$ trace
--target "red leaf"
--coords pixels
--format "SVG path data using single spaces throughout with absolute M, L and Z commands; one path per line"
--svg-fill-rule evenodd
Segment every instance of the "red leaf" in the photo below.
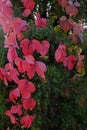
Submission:
M 68 2 L 68 0 L 56 0 L 59 2 L 57 3 L 61 5 L 63 9 L 67 6 Z
M 19 105 L 12 106 L 11 109 L 11 113 L 14 114 L 18 114 L 20 116 L 22 113 L 22 105 L 18 104 Z
M 4 68 L 0 68 L 0 80 L 4 80 L 5 72 Z
M 8 116 L 9 116 L 10 119 L 13 124 L 16 124 L 17 123 L 16 118 L 11 112 L 11 110 L 7 110 L 5 114 Z
M 61 16 L 60 19 L 60 21 L 66 21 L 67 19 L 67 17 L 65 16 Z
M 73 25 L 73 20 L 72 19 L 68 19 L 64 20 L 64 18 L 61 18 L 60 21 L 60 25 L 62 29 L 66 32 L 67 32 L 72 29 Z
M 84 56 L 85 55 L 79 55 L 78 57 L 78 61 L 76 66 L 77 70 L 82 70 L 80 69 L 84 68 L 84 62 L 83 64 Z
M 33 39 L 32 42 L 34 50 L 35 50 L 39 53 L 40 53 L 41 47 L 41 45 L 39 41 L 35 39 Z
M 80 28 L 79 24 L 74 24 L 73 29 L 74 34 L 77 36 L 80 34 Z
M 3 81 L 6 86 L 8 86 L 7 77 L 6 76 L 6 72 L 4 68 L 0 68 L 0 80 L 4 80 Z
M 16 66 L 18 67 L 18 71 L 21 73 L 23 73 L 27 71 L 29 65 L 26 61 L 21 59 L 22 58 L 16 58 L 15 61 Z
M 77 65 L 76 66 L 77 70 L 81 70 L 84 66 L 83 62 L 82 61 L 78 61 Z
M 9 93 L 9 101 L 12 101 L 14 104 L 18 98 L 19 96 L 20 98 L 20 92 L 18 88 L 17 88 L 13 90 Z
M 19 79 L 18 86 L 18 87 L 22 96 L 22 98 L 30 98 L 31 94 L 36 90 L 35 86 L 32 82 L 28 82 L 28 80 L 24 79 L 20 80 Z
M 74 6 L 79 7 L 80 7 L 80 3 L 78 2 L 74 2 Z
M 18 45 L 16 39 L 16 33 L 14 32 L 12 32 L 9 36 L 5 38 L 5 42 L 4 43 L 6 48 L 9 48 L 11 46 L 17 47 L 18 49 Z
M 18 18 L 14 18 L 12 22 L 12 27 L 13 31 L 17 34 L 21 32 L 21 31 L 25 31 L 27 28 L 27 24 L 25 20 L 21 20 L 23 19 L 16 17 Z
M 60 42 L 59 46 L 55 52 L 55 59 L 58 63 L 63 62 L 66 56 L 66 45 L 65 45 L 61 43 Z
M 66 13 L 71 16 L 76 16 L 78 13 L 78 9 L 73 5 L 68 5 L 66 8 Z
M 27 76 L 31 79 L 34 77 L 35 73 L 35 65 L 33 64 L 31 64 L 27 66 Z
M 23 35 L 20 31 L 18 34 L 17 32 L 17 37 L 20 42 L 23 38 Z
M 38 76 L 42 78 L 45 78 L 45 76 L 44 72 L 46 72 L 46 66 L 43 62 L 37 61 L 35 65 L 35 70 Z
M 13 46 L 11 46 L 8 50 L 7 57 L 8 61 L 12 63 L 15 59 L 16 58 L 18 57 L 16 50 L 17 49 Z
M 32 42 L 28 39 L 24 39 L 20 42 L 20 46 L 22 49 L 22 51 L 25 56 L 28 55 L 32 55 L 34 51 L 34 48 Z
M 24 39 L 20 42 L 20 46 L 22 49 L 22 51 L 24 55 L 28 55 L 28 51 L 29 43 L 30 41 L 28 39 Z
M 13 68 L 12 64 L 8 63 L 5 65 L 5 69 L 7 80 L 11 82 L 12 80 L 16 83 L 18 83 L 19 77 L 18 79 L 19 73 L 16 68 Z
M 7 34 L 8 34 L 11 29 L 11 27 L 9 25 L 11 21 L 9 19 L 7 23 L 4 19 L 0 19 L 0 23 L 2 26 L 3 32 Z
M 35 19 L 35 23 L 36 27 L 45 27 L 47 22 L 47 19 L 45 18 L 41 18 L 40 14 L 38 13 L 36 13 Z
M 29 115 L 22 117 L 21 122 L 21 124 L 25 125 L 24 126 L 24 128 L 30 128 L 33 122 L 34 118 L 34 116 L 30 116 Z
M 7 1 L 2 2 L 4 1 L 0 1 L 0 9 L 1 17 L 5 17 L 3 18 L 7 19 L 5 18 L 9 19 L 13 16 L 13 12 L 11 8 L 12 7 L 12 3 L 8 1 L 10 3 L 7 3 Z
M 72 70 L 74 66 L 74 62 L 77 61 L 77 57 L 73 55 L 66 57 L 64 61 L 64 66 L 69 68 L 68 69 L 70 72 Z
M 34 6 L 35 4 L 33 0 L 21 0 L 23 3 L 25 8 L 24 12 L 24 16 L 27 17 L 31 12 L 32 10 L 33 12 Z
M 27 16 L 31 13 L 30 9 L 25 9 L 23 13 L 24 16 L 27 17 L 29 17 Z
M 10 0 L 5 0 L 6 4 L 6 6 L 13 7 L 13 6 Z
M 22 98 L 23 108 L 26 110 L 33 110 L 35 108 L 36 104 L 35 100 L 33 98 L 29 98 L 25 99 Z
M 50 45 L 50 43 L 48 41 L 44 40 L 43 40 L 41 44 L 41 48 L 40 53 L 43 57 L 44 56 L 48 53 Z
M 28 62 L 26 63 L 33 64 L 35 63 L 35 60 L 33 56 L 31 55 L 26 55 L 28 56 L 24 56 L 26 61 Z
M 70 36 L 70 37 L 75 45 L 76 43 L 77 45 L 78 40 L 77 42 L 77 37 L 73 32 Z

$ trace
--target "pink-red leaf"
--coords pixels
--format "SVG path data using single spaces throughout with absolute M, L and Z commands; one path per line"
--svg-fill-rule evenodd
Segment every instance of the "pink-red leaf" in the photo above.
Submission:
M 41 44 L 41 48 L 40 53 L 43 57 L 44 56 L 48 53 L 50 45 L 50 44 L 47 40 L 43 40 Z
M 68 5 L 66 8 L 66 13 L 71 16 L 76 16 L 78 13 L 78 9 L 73 5 Z
M 47 19 L 45 18 L 41 18 L 40 14 L 38 13 L 36 13 L 35 18 L 35 23 L 36 27 L 45 27 L 47 22 Z
M 42 78 L 45 78 L 45 76 L 44 72 L 46 72 L 46 66 L 43 62 L 37 61 L 35 65 L 35 70 L 38 76 Z
M 19 79 L 18 86 L 18 87 L 22 96 L 22 98 L 30 98 L 32 93 L 36 90 L 35 86 L 32 82 L 28 82 L 28 80 L 24 79 L 20 80 Z
M 28 55 L 32 55 L 34 50 L 33 49 L 33 45 L 32 45 L 30 40 L 28 39 L 24 39 L 20 42 L 20 46 L 22 49 L 22 51 L 25 56 Z
M 24 60 L 23 60 L 20 58 L 16 58 L 15 61 L 15 63 L 17 67 L 19 72 L 22 73 L 26 72 L 28 68 L 29 64 Z
M 77 57 L 73 55 L 69 55 L 71 56 L 66 57 L 64 61 L 64 66 L 69 68 L 68 69 L 70 72 L 74 67 L 74 62 L 77 61 Z
M 17 49 L 13 46 L 11 46 L 8 50 L 7 57 L 8 61 L 12 63 L 18 56 L 16 50 Z
M 14 104 L 18 98 L 19 96 L 20 98 L 20 92 L 18 88 L 17 88 L 13 90 L 9 93 L 9 101 L 12 101 Z
M 55 59 L 58 63 L 63 62 L 66 56 L 66 45 L 61 43 L 60 43 L 58 47 L 55 52 Z
M 26 55 L 28 56 L 24 56 L 26 61 L 28 62 L 26 63 L 33 64 L 35 63 L 35 60 L 33 56 L 31 55 Z
M 16 68 L 13 68 L 13 65 L 11 63 L 7 63 L 5 66 L 5 69 L 7 80 L 11 82 L 11 81 L 15 81 L 13 82 L 18 83 L 19 77 L 18 79 L 19 73 Z
M 78 2 L 74 2 L 74 6 L 79 7 L 80 7 L 80 3 Z
M 37 51 L 39 53 L 40 53 L 41 47 L 41 45 L 39 41 L 35 39 L 32 40 L 33 48 L 33 49 Z
M 57 3 L 61 5 L 63 9 L 67 6 L 68 2 L 68 0 L 56 0 L 59 2 Z
M 9 116 L 10 119 L 13 124 L 16 124 L 17 123 L 16 118 L 11 112 L 11 110 L 7 110 L 5 114 L 8 116 Z
M 27 70 L 27 76 L 31 79 L 34 77 L 35 73 L 35 65 L 34 64 L 30 64 L 30 66 L 28 63 Z
M 23 13 L 26 18 L 32 11 L 33 11 L 34 7 L 35 4 L 33 0 L 21 0 L 23 3 L 25 8 L 24 13 Z
M 73 26 L 73 20 L 72 19 L 68 19 L 64 20 L 65 19 L 64 16 L 61 18 L 60 19 L 60 27 L 65 31 L 63 32 L 67 32 L 71 30 Z
M 22 105 L 18 104 L 19 105 L 13 105 L 11 108 L 11 113 L 14 114 L 18 114 L 20 116 L 22 113 Z
M 24 126 L 24 128 L 30 128 L 33 122 L 34 118 L 34 116 L 30 116 L 29 115 L 22 117 L 21 122 L 21 124 L 25 125 Z
M 33 110 L 34 109 L 36 105 L 36 101 L 32 98 L 30 98 L 24 99 L 26 98 L 22 99 L 23 107 L 25 110 Z
M 12 32 L 9 36 L 5 38 L 5 42 L 4 43 L 6 48 L 9 48 L 11 46 L 17 47 L 18 49 L 18 45 L 16 39 L 16 33 L 14 32 Z
M 25 20 L 21 20 L 23 19 L 16 17 L 18 18 L 14 18 L 12 22 L 12 29 L 16 34 L 26 30 L 27 28 L 27 24 Z

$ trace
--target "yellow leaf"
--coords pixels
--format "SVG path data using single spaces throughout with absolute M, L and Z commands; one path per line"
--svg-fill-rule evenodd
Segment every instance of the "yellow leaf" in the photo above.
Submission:
M 77 68 L 77 72 L 83 75 L 85 75 L 86 71 L 85 73 L 85 68 L 84 67 L 82 68 Z
M 60 26 L 58 25 L 54 27 L 54 31 L 57 32 L 60 30 Z

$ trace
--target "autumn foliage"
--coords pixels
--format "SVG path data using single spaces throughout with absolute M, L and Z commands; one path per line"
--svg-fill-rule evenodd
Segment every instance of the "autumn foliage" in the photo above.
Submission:
M 25 38 L 23 32 L 26 32 L 28 29 L 28 25 L 27 21 L 22 19 L 18 17 L 14 17 L 13 6 L 12 2 L 9 0 L 0 0 L 0 23 L 2 26 L 3 31 L 5 35 L 4 46 L 8 50 L 7 53 L 7 61 L 8 61 L 3 68 L 0 68 L 0 80 L 2 80 L 7 87 L 8 87 L 10 83 L 12 83 L 12 87 L 8 96 L 8 102 L 12 102 L 13 105 L 8 110 L 7 109 L 5 113 L 10 119 L 11 123 L 20 125 L 20 124 L 24 126 L 24 128 L 30 128 L 35 118 L 34 115 L 28 113 L 31 112 L 36 106 L 36 102 L 32 95 L 36 90 L 37 87 L 34 84 L 32 79 L 36 76 L 42 78 L 45 82 L 46 78 L 45 73 L 47 70 L 46 64 L 42 61 L 37 59 L 40 57 L 45 57 L 49 51 L 50 47 L 51 46 L 49 41 L 44 39 L 45 40 L 41 40 Z M 83 32 L 82 22 L 80 20 L 77 24 L 73 19 L 73 17 L 77 16 L 78 12 L 78 7 L 81 5 L 77 2 L 73 2 L 68 0 L 57 0 L 58 5 L 60 5 L 62 9 L 66 14 L 66 16 L 61 16 L 59 20 L 59 25 L 60 29 L 67 33 L 72 40 L 74 48 L 78 43 L 78 39 L 79 35 Z M 67 68 L 70 72 L 71 71 L 75 68 L 79 74 L 81 71 L 84 67 L 83 59 L 84 61 L 84 55 L 81 55 L 81 51 L 77 51 L 75 55 L 73 53 L 72 55 L 73 47 L 67 49 L 67 45 L 61 41 L 58 44 L 58 46 L 55 51 L 54 56 L 55 61 L 59 64 L 63 64 L 63 66 Z M 24 17 L 28 17 L 34 9 L 35 5 L 35 1 L 33 0 L 21 0 L 24 9 L 23 11 L 23 15 Z M 39 12 L 35 12 L 34 19 L 35 27 L 38 28 L 43 28 L 47 26 L 47 19 L 42 17 Z M 35 54 L 38 56 L 36 58 Z

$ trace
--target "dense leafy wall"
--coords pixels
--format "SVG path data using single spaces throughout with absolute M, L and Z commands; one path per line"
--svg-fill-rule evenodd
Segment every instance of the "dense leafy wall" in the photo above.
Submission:
M 46 26 L 41 28 L 37 28 L 35 25 L 33 16 L 32 15 L 33 13 L 30 14 L 29 17 L 25 18 L 22 14 L 23 10 L 25 9 L 20 7 L 23 5 L 20 1 L 16 1 L 16 2 L 12 1 L 13 3 L 14 14 L 17 18 L 19 16 L 22 18 L 27 20 L 28 22 L 28 29 L 27 31 L 22 34 L 24 34 L 24 38 L 29 38 L 30 40 L 35 39 L 39 40 L 40 41 L 46 40 L 50 42 L 50 46 L 49 53 L 45 56 L 41 56 L 35 52 L 34 56 L 40 61 L 44 62 L 47 66 L 46 78 L 44 79 L 40 78 L 35 75 L 35 76 L 31 81 L 35 84 L 36 88 L 37 88 L 35 92 L 32 96 L 35 100 L 37 104 L 33 112 L 29 112 L 27 113 L 32 114 L 36 117 L 31 128 L 28 129 L 35 130 L 86 130 L 87 126 L 87 88 L 87 71 L 86 73 L 87 67 L 87 53 L 86 51 L 87 47 L 85 39 L 83 42 L 83 37 L 77 40 L 79 41 L 77 45 L 72 46 L 72 42 L 70 38 L 71 37 L 68 37 L 69 33 L 65 31 L 65 33 L 59 26 L 59 17 L 64 14 L 65 14 L 62 9 L 60 5 L 58 5 L 57 1 L 49 1 L 52 5 L 52 10 L 50 10 L 49 15 L 48 21 Z M 83 60 L 84 66 L 82 70 L 78 72 L 75 66 L 74 67 L 72 71 L 68 71 L 68 69 L 63 67 L 63 63 L 56 63 L 55 58 L 55 51 L 59 44 L 61 40 L 67 47 L 67 49 L 68 55 L 72 54 L 76 56 L 78 51 L 81 55 L 85 55 L 84 62 Z M 9 87 L 4 86 L 4 85 L 1 81 L 0 94 L 1 98 L 0 99 L 0 119 L 2 119 L 2 121 L 0 124 L 0 128 L 1 130 L 6 129 L 9 127 L 16 130 L 20 129 L 24 129 L 24 126 L 20 126 L 20 125 L 17 127 L 12 125 L 9 120 L 10 119 L 5 116 L 5 111 L 10 108 L 13 104 L 7 102 L 8 94 L 11 90 L 12 86 L 14 86 L 14 82 L 10 83 L 9 82 Z M 0 50 L 1 56 L 1 60 L 0 67 L 2 67 L 8 62 L 6 58 L 7 49 L 3 49 L 3 44 L 1 44 L 1 52 Z M 39 10 L 42 16 L 42 17 L 46 17 L 46 2 L 38 0 L 34 2 L 40 4 L 40 8 Z M 2 42 L 4 42 L 4 39 L 3 34 L 1 35 Z M 21 52 L 17 53 L 21 56 Z M 85 38 L 86 36 L 87 35 L 85 32 Z M 74 19 L 76 19 L 75 16 Z M 56 2 L 56 7 L 55 5 Z M 26 75 L 21 75 L 24 76 Z

